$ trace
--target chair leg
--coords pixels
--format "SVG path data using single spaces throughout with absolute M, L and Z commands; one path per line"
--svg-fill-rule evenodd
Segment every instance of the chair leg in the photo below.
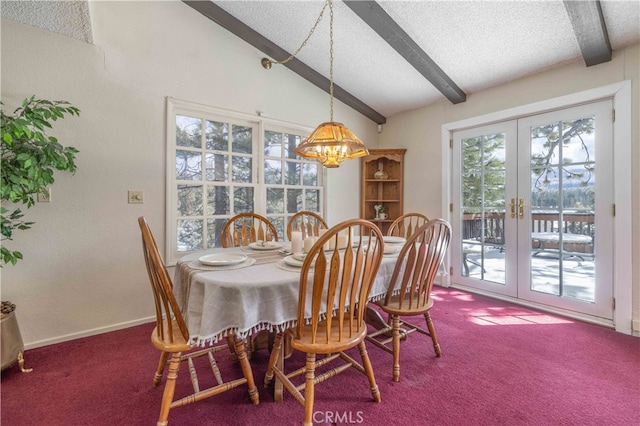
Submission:
M 169 412 L 173 398 L 181 360 L 181 352 L 172 353 L 169 366 L 168 375 L 163 394 L 159 418 L 156 426 L 163 426 L 167 425 Z
M 157 370 L 153 380 L 153 385 L 157 387 L 162 380 L 162 379 L 168 356 L 168 352 L 162 352 L 160 356 L 160 358 Z
M 313 426 L 313 421 L 314 389 L 314 380 L 316 360 L 316 355 L 313 353 L 307 353 L 306 358 L 305 390 L 304 395 L 305 417 L 304 426 Z
M 275 337 L 272 349 L 270 355 L 268 366 L 265 376 L 264 381 L 264 386 L 267 387 L 269 386 L 273 378 L 274 374 L 273 370 L 277 363 L 280 353 L 283 335 L 282 333 L 278 333 Z
M 255 383 L 252 371 L 247 354 L 245 348 L 243 340 L 234 335 L 234 348 L 244 376 L 247 382 L 249 396 L 254 405 L 259 404 L 259 395 Z
M 424 315 L 427 325 L 433 344 L 435 352 L 437 357 L 441 357 L 442 353 L 441 348 L 438 342 L 436 333 L 434 325 L 429 312 L 426 312 Z
M 366 347 L 364 340 L 358 344 L 360 353 L 365 371 L 370 384 L 371 393 L 373 398 L 375 402 L 381 402 L 381 396 L 375 378 L 371 362 L 367 352 Z
M 400 366 L 399 362 L 400 356 L 400 321 L 398 315 L 392 315 L 392 329 L 393 361 L 393 381 L 399 382 L 400 376 Z

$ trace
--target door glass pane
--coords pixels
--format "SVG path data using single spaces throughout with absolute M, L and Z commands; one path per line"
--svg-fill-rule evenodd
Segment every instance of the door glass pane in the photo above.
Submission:
M 462 139 L 461 208 L 461 221 L 462 239 L 459 243 L 459 249 L 461 254 L 463 275 L 504 285 L 506 277 L 504 222 L 505 216 L 505 137 L 504 132 Z
M 531 148 L 531 257 L 531 290 L 554 295 L 591 302 L 595 302 L 595 265 L 594 261 L 595 209 L 595 162 L 594 117 L 586 117 L 570 121 L 560 121 L 530 128 Z

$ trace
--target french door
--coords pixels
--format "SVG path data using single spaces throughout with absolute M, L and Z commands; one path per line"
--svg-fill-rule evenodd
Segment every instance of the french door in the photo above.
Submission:
M 613 280 L 612 261 L 613 235 L 613 190 L 612 101 L 606 100 L 551 112 L 454 132 L 453 136 L 452 217 L 453 236 L 452 253 L 453 283 L 549 306 L 612 320 Z

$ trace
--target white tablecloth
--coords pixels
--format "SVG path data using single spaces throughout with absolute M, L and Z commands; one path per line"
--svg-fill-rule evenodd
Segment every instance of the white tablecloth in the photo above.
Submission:
M 255 254 L 239 248 L 213 249 L 184 256 L 176 267 L 174 279 L 174 293 L 185 317 L 192 341 L 199 345 L 211 344 L 216 342 L 231 332 L 235 333 L 241 338 L 245 338 L 261 330 L 282 331 L 293 326 L 297 317 L 298 294 L 300 273 L 284 270 L 276 267 L 275 262 L 286 255 L 275 252 L 256 251 Z M 203 255 L 221 252 L 247 255 L 257 260 L 253 265 L 239 269 L 213 271 L 192 269 L 189 264 Z M 384 256 L 370 295 L 372 300 L 376 300 L 384 296 L 397 258 Z

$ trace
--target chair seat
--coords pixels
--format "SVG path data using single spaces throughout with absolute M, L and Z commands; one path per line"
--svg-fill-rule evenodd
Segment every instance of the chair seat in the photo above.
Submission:
M 318 332 L 315 343 L 311 343 L 311 325 L 305 325 L 302 339 L 296 339 L 293 329 L 287 331 L 292 335 L 291 346 L 294 349 L 309 353 L 325 354 L 339 352 L 346 350 L 355 346 L 365 338 L 367 333 L 367 328 L 366 324 L 363 320 L 356 331 L 350 331 L 348 318 L 345 318 L 342 330 L 343 339 L 338 342 L 338 337 L 340 329 L 337 317 L 333 318 L 331 326 L 331 339 L 327 340 L 323 332 Z M 318 322 L 318 330 L 325 330 L 326 320 Z
M 165 333 L 165 339 L 162 339 L 159 335 L 157 327 L 155 327 L 152 333 L 151 338 L 152 343 L 155 348 L 163 352 L 175 353 L 189 351 L 191 347 L 179 331 L 178 325 L 176 321 L 173 321 L 172 326 L 174 331 L 173 336 L 173 342 L 168 340 L 168 333 Z M 165 331 L 168 330 L 168 325 L 166 319 L 163 322 Z
M 418 301 L 414 300 L 412 306 L 409 308 L 409 300 L 405 297 L 401 308 L 400 305 L 400 295 L 391 296 L 389 303 L 385 305 L 384 299 L 374 302 L 377 305 L 386 312 L 390 314 L 401 315 L 406 315 L 410 316 L 415 315 L 421 315 L 430 310 L 433 305 L 433 298 L 429 298 L 425 300 L 426 297 L 422 295 L 419 296 Z

